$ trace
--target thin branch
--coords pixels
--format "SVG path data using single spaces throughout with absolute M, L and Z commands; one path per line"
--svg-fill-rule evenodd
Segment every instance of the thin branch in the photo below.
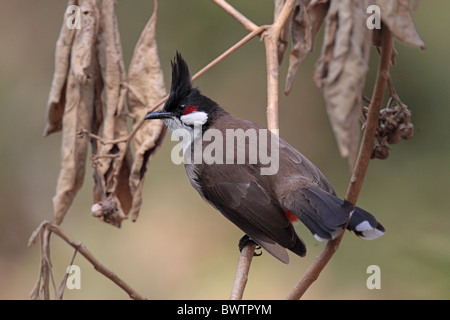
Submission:
M 100 261 L 95 258 L 87 248 L 76 242 L 70 238 L 67 234 L 63 232 L 61 228 L 56 225 L 51 223 L 48 221 L 44 221 L 39 227 L 44 231 L 44 235 L 50 233 L 50 231 L 57 235 L 67 243 L 74 248 L 93 265 L 94 268 L 112 281 L 125 291 L 132 299 L 139 300 L 145 300 L 146 298 L 137 293 L 137 292 L 121 279 L 113 272 L 103 265 Z M 49 285 L 45 282 L 44 287 L 45 294 L 44 297 L 45 299 L 49 299 L 48 289 L 45 289 Z M 29 244 L 34 243 L 36 234 L 34 232 L 30 239 Z
M 239 259 L 234 281 L 230 297 L 230 300 L 242 300 L 245 287 L 248 279 L 248 275 L 252 259 L 254 255 L 256 246 L 255 242 L 249 241 L 248 245 L 245 245 L 241 252 Z
M 264 25 L 264 26 L 257 27 L 251 32 L 238 42 L 223 53 L 218 57 L 211 62 L 200 70 L 193 76 L 192 77 L 192 81 L 196 80 L 198 78 L 206 72 L 208 71 L 214 66 L 223 60 L 229 55 L 255 37 L 261 34 L 269 28 L 271 26 Z
M 256 30 L 259 27 L 251 21 L 224 0 L 211 0 L 218 5 L 244 26 L 247 30 L 252 31 Z
M 377 78 L 368 112 L 366 126 L 362 140 L 356 164 L 350 181 L 345 199 L 351 203 L 355 204 L 358 198 L 370 160 L 374 145 L 374 139 L 378 123 L 379 114 L 386 88 L 387 81 L 389 77 L 389 72 L 393 41 L 392 34 L 385 24 L 382 31 L 382 51 L 378 71 Z M 300 299 L 313 282 L 317 279 L 320 273 L 324 268 L 338 248 L 345 232 L 344 230 L 339 237 L 333 240 L 330 240 L 298 282 L 286 298 L 291 300 L 296 299 Z
M 55 300 L 62 300 L 63 298 L 64 291 L 66 287 L 67 280 L 69 276 L 69 274 L 70 273 L 66 272 L 61 282 L 55 295 Z M 75 249 L 74 253 L 72 256 L 69 266 L 72 266 L 76 256 L 78 249 Z
M 285 3 L 277 19 L 272 26 L 266 33 L 264 36 L 264 40 L 266 52 L 267 78 L 267 119 L 268 129 L 276 133 L 279 128 L 278 109 L 279 87 L 279 73 L 278 50 L 278 42 L 282 28 L 291 14 L 295 4 L 295 0 L 287 0 Z
M 382 50 L 377 77 L 367 116 L 367 121 L 358 156 L 358 160 L 355 166 L 350 182 L 346 196 L 346 200 L 354 204 L 355 204 L 358 198 L 364 179 L 374 146 L 374 138 L 378 125 L 379 113 L 381 109 L 387 82 L 390 76 L 389 75 L 390 62 L 393 45 L 392 34 L 387 26 L 383 25 L 382 44 Z
M 278 98 L 279 92 L 278 87 L 279 77 L 278 50 L 277 45 L 281 30 L 291 13 L 295 4 L 295 0 L 288 0 L 285 4 L 280 14 L 275 22 L 270 27 L 263 36 L 266 52 L 267 76 L 267 115 L 268 129 L 277 134 L 279 128 L 278 119 Z M 231 300 L 242 299 L 245 288 L 252 259 L 254 255 L 256 246 L 250 241 L 242 250 L 238 262 L 235 278 L 230 298 Z M 222 6 L 226 4 L 225 10 L 241 22 L 245 27 L 245 23 L 235 9 L 224 1 L 212 0 Z

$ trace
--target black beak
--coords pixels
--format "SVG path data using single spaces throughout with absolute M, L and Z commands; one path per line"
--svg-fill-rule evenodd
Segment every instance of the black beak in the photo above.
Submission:
M 144 119 L 146 120 L 155 119 L 164 119 L 172 117 L 172 113 L 164 111 L 165 110 L 157 110 L 159 111 L 152 112 L 146 115 Z

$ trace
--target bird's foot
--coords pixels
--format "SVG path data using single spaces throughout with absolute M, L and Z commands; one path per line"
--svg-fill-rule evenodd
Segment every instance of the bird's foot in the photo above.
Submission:
M 244 235 L 239 241 L 238 245 L 240 253 L 241 251 L 242 253 L 243 248 L 248 244 L 254 243 L 256 245 L 256 249 L 259 250 L 261 249 L 261 246 L 260 246 L 253 241 L 248 235 Z M 260 256 L 262 255 L 262 251 L 260 252 L 256 252 L 255 251 L 254 256 Z

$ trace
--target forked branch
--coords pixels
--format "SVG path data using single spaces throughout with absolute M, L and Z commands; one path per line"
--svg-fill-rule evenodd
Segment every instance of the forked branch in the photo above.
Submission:
M 50 233 L 54 233 L 71 246 L 91 263 L 96 270 L 108 278 L 125 291 L 132 299 L 139 300 L 145 300 L 146 298 L 137 293 L 133 288 L 121 279 L 112 271 L 105 266 L 96 258 L 92 254 L 87 248 L 80 243 L 75 241 L 60 228 L 55 224 L 45 220 L 31 236 L 28 245 L 30 245 L 36 242 L 38 236 L 41 235 L 41 250 L 48 251 L 47 254 L 43 255 L 43 259 L 47 262 L 49 266 L 51 265 L 49 257 L 49 246 L 48 240 Z M 43 286 L 44 290 L 44 297 L 47 301 L 49 299 L 48 284 L 48 273 L 45 273 L 44 284 Z M 41 290 L 36 288 L 32 291 Z M 40 280 L 38 282 L 39 285 Z

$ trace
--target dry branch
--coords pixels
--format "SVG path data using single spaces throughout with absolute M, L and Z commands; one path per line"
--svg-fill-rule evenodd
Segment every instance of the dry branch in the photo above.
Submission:
M 211 0 L 218 5 L 244 26 L 247 30 L 252 31 L 253 31 L 259 27 L 241 13 L 238 11 L 224 0 Z
M 112 281 L 126 292 L 132 299 L 139 300 L 144 300 L 145 298 L 138 293 L 129 285 L 121 279 L 113 272 L 105 266 L 84 246 L 80 243 L 75 241 L 60 228 L 56 225 L 45 220 L 33 233 L 30 238 L 28 245 L 30 245 L 36 242 L 38 236 L 40 236 L 41 242 L 41 250 L 46 251 L 43 255 L 43 262 L 51 267 L 49 249 L 50 251 L 49 241 L 48 241 L 51 232 L 57 235 L 89 261 L 97 271 L 101 273 Z M 44 290 L 44 299 L 49 300 L 48 279 L 48 274 L 44 278 L 44 284 L 41 286 Z M 31 295 L 36 298 L 35 293 L 37 290 L 35 289 L 40 287 L 37 285 Z M 41 278 L 42 276 L 42 268 L 41 270 Z M 37 282 L 40 283 L 40 278 Z
M 360 192 L 372 153 L 374 142 L 375 132 L 378 126 L 378 117 L 385 91 L 388 77 L 393 45 L 392 34 L 387 26 L 384 25 L 382 39 L 382 52 L 379 65 L 377 78 L 371 101 L 367 122 L 356 164 L 350 182 L 345 199 L 355 205 Z M 344 230 L 339 237 L 328 242 L 324 248 L 285 299 L 291 300 L 296 299 L 300 299 L 313 282 L 317 279 L 321 272 L 330 260 L 338 248 L 345 232 Z
M 245 245 L 241 252 L 239 259 L 234 281 L 230 297 L 230 300 L 242 300 L 245 288 L 248 278 L 248 276 L 252 259 L 255 253 L 256 244 L 251 241 L 246 245 Z
M 275 22 L 270 26 L 264 26 L 266 30 L 263 35 L 266 51 L 267 79 L 267 117 L 268 129 L 277 134 L 279 129 L 278 118 L 278 89 L 279 71 L 278 49 L 279 39 L 283 29 L 294 7 L 295 0 L 287 0 L 280 12 L 277 16 Z M 255 245 L 250 241 L 242 250 L 239 258 L 234 282 L 230 299 L 242 299 L 252 258 L 255 252 Z M 258 27 L 252 23 L 243 15 L 225 1 L 221 0 L 212 0 L 245 26 L 247 29 L 252 31 L 249 36 L 259 34 L 263 27 Z
M 295 0 L 287 0 L 276 20 L 269 30 L 265 33 L 264 38 L 266 53 L 267 81 L 267 125 L 269 130 L 277 134 L 279 128 L 278 113 L 279 83 L 279 72 L 278 49 L 278 43 L 282 30 L 293 10 L 295 2 Z

